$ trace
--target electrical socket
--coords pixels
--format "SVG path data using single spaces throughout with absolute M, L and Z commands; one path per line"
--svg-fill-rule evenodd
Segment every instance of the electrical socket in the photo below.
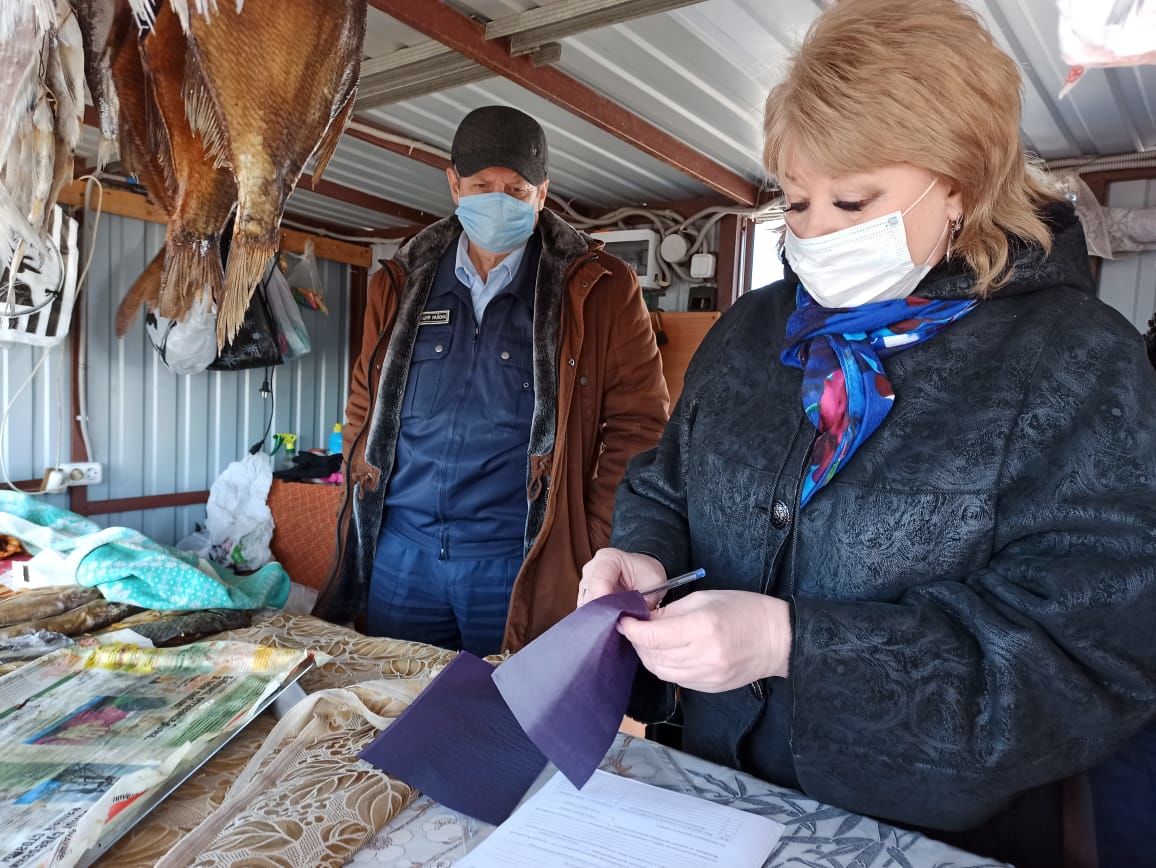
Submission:
M 95 462 L 83 462 L 81 463 L 66 463 L 59 466 L 65 477 L 65 484 L 69 486 L 92 485 L 102 483 L 102 464 Z

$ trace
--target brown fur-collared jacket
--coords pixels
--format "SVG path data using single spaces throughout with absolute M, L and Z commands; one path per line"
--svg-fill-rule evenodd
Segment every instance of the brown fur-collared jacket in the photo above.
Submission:
M 608 544 L 615 491 L 629 458 L 656 445 L 667 417 L 668 398 L 655 338 L 635 274 L 624 263 L 602 251 L 600 244 L 545 210 L 539 220 L 542 248 L 534 299 L 534 369 L 535 403 L 527 460 L 528 515 L 524 563 L 514 585 L 503 647 L 515 651 L 574 609 L 581 567 L 597 549 Z M 418 326 L 442 254 L 459 239 L 461 224 L 452 216 L 423 230 L 370 280 L 361 354 L 354 368 L 344 430 L 348 488 L 339 514 L 337 563 L 313 613 L 333 621 L 350 621 L 365 609 L 388 481 L 392 474 L 400 422 L 400 411 Z

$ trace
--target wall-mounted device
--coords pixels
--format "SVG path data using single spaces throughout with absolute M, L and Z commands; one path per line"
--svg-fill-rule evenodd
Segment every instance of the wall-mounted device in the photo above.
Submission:
M 627 229 L 592 232 L 593 237 L 604 242 L 606 252 L 626 262 L 637 273 L 640 286 L 644 289 L 662 289 L 659 283 L 657 258 L 660 239 L 658 233 L 649 229 Z

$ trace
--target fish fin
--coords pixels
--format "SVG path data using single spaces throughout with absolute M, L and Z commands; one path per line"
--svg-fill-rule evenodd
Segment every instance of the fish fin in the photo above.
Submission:
M 153 0 L 129 0 L 129 4 L 133 15 L 136 20 L 138 26 L 142 29 L 150 28 L 155 22 L 156 9 Z
M 118 307 L 115 322 L 115 330 L 118 338 L 124 337 L 142 305 L 155 308 L 159 303 L 161 291 L 161 279 L 165 253 L 163 247 L 156 255 L 130 288 Z
M 253 235 L 234 232 L 230 246 L 224 288 L 218 304 L 217 338 L 219 349 L 235 336 L 243 323 L 244 316 L 254 291 L 263 278 L 270 262 L 276 254 L 279 245 L 277 232 L 271 236 Z
M 315 189 L 317 184 L 334 153 L 342 136 L 352 117 L 357 90 L 355 85 L 351 90 L 343 106 L 331 120 L 329 126 L 319 143 L 315 151 L 317 158 L 313 169 L 311 186 Z
M 204 148 L 216 168 L 223 168 L 230 165 L 228 142 L 218 110 L 209 90 L 194 52 L 190 51 L 187 56 L 183 90 L 187 118 L 194 133 L 200 137 Z
M 164 317 L 180 321 L 186 317 L 195 302 L 208 294 L 210 299 L 220 297 L 224 279 L 221 257 L 219 236 L 199 236 L 174 227 L 170 224 L 164 259 L 159 314 Z

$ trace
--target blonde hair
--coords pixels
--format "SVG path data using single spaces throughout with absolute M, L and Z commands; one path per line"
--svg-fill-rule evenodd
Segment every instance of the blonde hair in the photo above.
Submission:
M 1056 197 L 1020 146 L 1021 82 L 1017 64 L 999 48 L 973 12 L 955 0 L 841 0 L 818 17 L 790 62 L 786 77 L 772 89 L 766 103 L 764 161 L 772 177 L 777 177 L 785 152 L 796 151 L 832 175 L 853 174 L 902 163 L 923 167 L 954 185 L 962 194 L 963 226 L 951 249 L 974 270 L 976 295 L 985 296 L 1011 279 L 1011 236 L 1050 251 L 1052 237 L 1038 211 Z

